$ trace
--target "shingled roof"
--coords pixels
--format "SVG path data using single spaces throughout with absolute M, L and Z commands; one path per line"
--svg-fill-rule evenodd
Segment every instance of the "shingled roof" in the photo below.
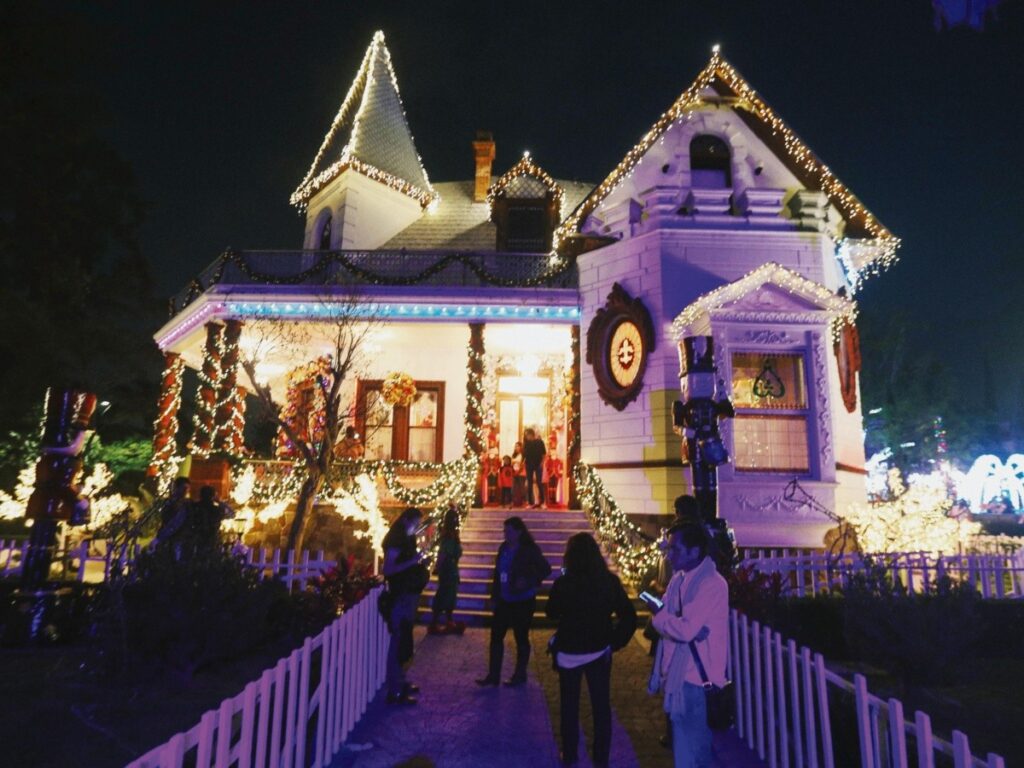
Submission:
M 378 31 L 367 50 L 357 74 L 308 172 L 291 197 L 291 204 L 305 207 L 312 195 L 345 170 L 352 169 L 413 197 L 425 206 L 434 201 L 437 195 L 430 183 L 417 151 L 405 115 L 389 52 L 385 44 L 383 33 Z

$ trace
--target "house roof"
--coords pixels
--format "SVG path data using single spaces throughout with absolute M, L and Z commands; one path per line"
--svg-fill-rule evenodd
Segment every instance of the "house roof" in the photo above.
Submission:
M 440 197 L 439 204 L 381 246 L 382 250 L 406 249 L 413 250 L 459 250 L 487 252 L 496 250 L 496 227 L 490 220 L 490 205 L 485 202 L 474 202 L 474 180 L 436 183 L 435 188 Z M 594 186 L 592 184 L 565 180 L 552 180 L 565 194 L 565 206 L 570 210 L 581 202 Z
M 673 320 L 672 329 L 674 335 L 679 338 L 703 315 L 737 301 L 766 284 L 771 284 L 812 304 L 831 315 L 833 330 L 842 325 L 839 321 L 854 322 L 858 307 L 852 299 L 834 292 L 826 287 L 774 262 L 767 262 L 737 280 L 719 287 L 701 296 L 689 305 Z
M 291 204 L 304 207 L 316 192 L 347 169 L 352 169 L 412 197 L 425 206 L 434 201 L 436 193 L 430 183 L 417 151 L 407 122 L 391 60 L 382 32 L 378 31 L 367 50 L 356 76 L 308 172 L 291 197 Z
M 625 180 L 647 152 L 675 122 L 706 104 L 708 89 L 727 101 L 736 113 L 808 188 L 823 191 L 847 221 L 846 238 L 859 241 L 855 250 L 855 269 L 875 273 L 894 262 L 899 241 L 859 200 L 762 99 L 743 77 L 721 55 L 716 46 L 709 62 L 692 83 L 625 156 L 616 167 L 568 217 L 556 233 L 556 240 L 561 241 L 576 234 L 589 215 Z

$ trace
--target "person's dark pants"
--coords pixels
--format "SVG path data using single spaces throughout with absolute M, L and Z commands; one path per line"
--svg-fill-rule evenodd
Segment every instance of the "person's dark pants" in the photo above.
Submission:
M 559 668 L 560 696 L 560 734 L 564 759 L 568 762 L 577 758 L 579 737 L 579 714 L 582 678 L 586 677 L 593 717 L 594 739 L 591 756 L 594 765 L 607 765 L 609 761 L 611 732 L 610 681 L 611 652 L 585 665 L 569 669 Z
M 536 598 L 532 597 L 524 601 L 508 602 L 498 599 L 496 603 L 490 637 L 488 677 L 494 680 L 500 679 L 504 650 L 504 639 L 509 629 L 513 631 L 516 647 L 516 659 L 514 677 L 525 677 L 530 654 L 529 630 L 531 625 L 536 602 Z
M 536 482 L 538 495 L 535 502 L 539 504 L 544 504 L 544 497 L 543 474 L 542 465 L 531 466 L 527 463 L 526 468 L 527 496 L 529 505 L 535 504 L 534 489 L 534 479 Z

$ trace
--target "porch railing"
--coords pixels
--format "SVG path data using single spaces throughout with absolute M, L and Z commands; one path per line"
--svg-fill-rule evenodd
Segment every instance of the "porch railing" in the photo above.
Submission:
M 274 285 L 338 286 L 363 284 L 381 286 L 469 286 L 575 288 L 578 279 L 575 260 L 552 259 L 548 253 L 481 253 L 462 251 L 425 251 L 387 250 L 365 251 L 245 251 L 227 250 L 170 300 L 169 312 L 172 317 L 205 291 L 215 285 Z
M 926 591 L 944 577 L 972 584 L 984 598 L 1024 598 L 1024 549 L 1019 549 L 1014 553 L 999 554 L 937 555 L 921 552 L 874 554 L 867 558 L 856 554 L 830 555 L 822 553 L 778 554 L 768 551 L 747 550 L 742 562 L 763 573 L 778 573 L 784 578 L 791 594 L 802 597 L 842 589 L 853 577 L 866 574 L 872 569 L 883 568 L 894 583 L 909 591 Z
M 907 768 L 913 754 L 918 768 L 934 768 L 938 754 L 951 758 L 955 768 L 1005 768 L 1004 758 L 991 752 L 984 759 L 972 755 L 967 735 L 953 729 L 951 742 L 934 735 L 928 714 L 918 711 L 908 721 L 903 703 L 894 697 L 885 700 L 869 692 L 865 676 L 857 673 L 851 681 L 827 669 L 823 656 L 782 637 L 779 633 L 733 610 L 730 617 L 730 646 L 728 675 L 736 687 L 736 719 L 739 736 L 772 768 L 835 768 L 837 728 L 848 728 L 853 719 L 845 715 L 833 719 L 835 695 L 830 702 L 830 691 L 846 697 L 855 714 L 857 754 L 861 768 Z M 849 751 L 840 754 L 841 765 L 850 765 Z
M 222 702 L 218 709 L 206 712 L 195 726 L 174 736 L 132 762 L 126 768 L 180 768 L 186 764 L 198 768 L 238 766 L 325 766 L 331 762 L 383 683 L 389 635 L 376 607 L 382 588 L 378 588 L 316 636 L 306 639 L 303 645 L 247 685 L 239 694 Z

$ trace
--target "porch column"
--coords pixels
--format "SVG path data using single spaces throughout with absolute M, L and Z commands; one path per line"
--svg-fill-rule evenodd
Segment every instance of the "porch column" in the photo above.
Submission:
M 178 353 L 168 352 L 164 354 L 165 364 L 161 382 L 161 388 L 158 404 L 158 415 L 153 424 L 154 429 L 152 458 L 146 472 L 147 478 L 158 478 L 167 462 L 175 456 L 177 450 L 178 414 L 181 402 L 181 392 L 184 363 Z
M 220 376 L 221 352 L 221 337 L 223 326 L 214 322 L 209 322 L 205 325 L 207 333 L 202 366 L 198 374 L 199 382 L 196 392 L 193 436 L 189 444 L 189 451 L 192 455 L 203 458 L 208 457 L 212 451 L 215 431 L 215 423 Z
M 464 443 L 465 456 L 474 457 L 479 461 L 484 454 L 486 447 L 486 442 L 483 430 L 483 415 L 484 335 L 485 323 L 469 323 L 470 339 L 467 351 L 467 367 L 468 373 L 465 424 L 466 428 Z M 475 504 L 481 507 L 484 498 L 481 489 L 483 478 L 482 466 L 478 471 Z
M 240 457 L 244 450 L 244 389 L 238 386 L 239 352 L 239 340 L 243 325 L 240 320 L 226 320 L 223 338 L 223 353 L 220 366 L 221 377 L 218 386 L 215 431 L 213 442 L 214 450 L 235 457 Z
M 580 389 L 581 385 L 580 326 L 573 324 L 571 329 L 572 377 L 569 422 L 568 426 L 567 469 L 569 477 L 569 509 L 580 509 L 580 504 L 576 484 L 575 471 L 581 457 L 581 402 Z

